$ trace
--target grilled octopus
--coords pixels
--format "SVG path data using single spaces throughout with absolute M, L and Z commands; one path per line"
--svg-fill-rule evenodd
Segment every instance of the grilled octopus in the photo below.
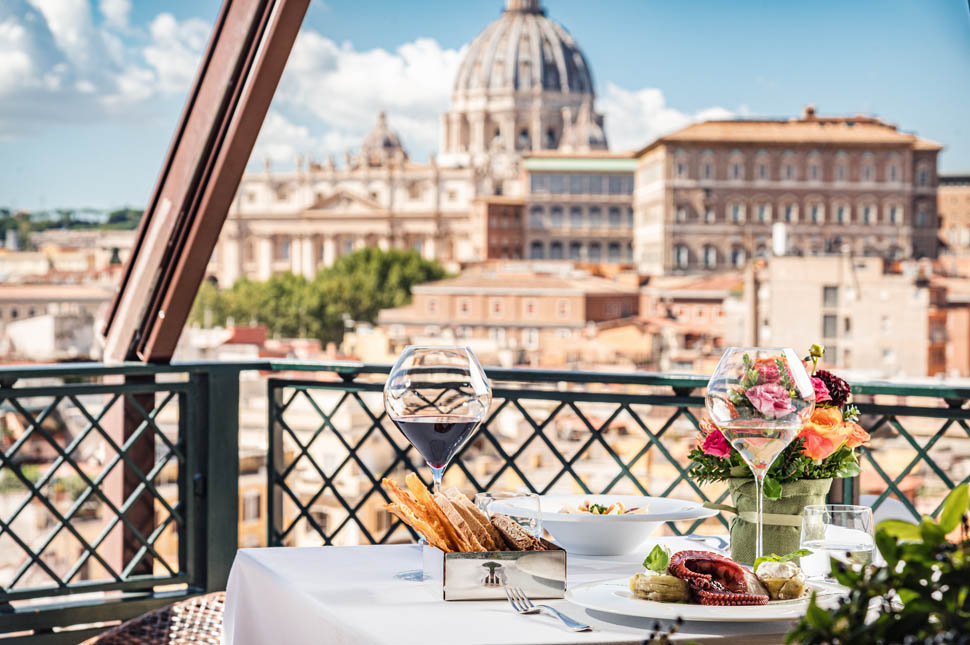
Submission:
M 704 605 L 762 605 L 768 602 L 769 596 L 767 591 L 754 574 L 729 558 L 707 551 L 681 551 L 671 557 L 668 568 L 669 573 L 688 582 L 692 595 L 697 602 Z

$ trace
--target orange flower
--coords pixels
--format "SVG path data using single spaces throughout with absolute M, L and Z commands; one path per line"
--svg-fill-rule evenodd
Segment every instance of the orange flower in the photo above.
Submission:
M 854 448 L 863 445 L 867 445 L 870 438 L 870 434 L 857 423 L 853 422 L 846 422 L 846 424 L 850 429 L 848 438 L 846 442 L 847 447 Z
M 802 451 L 805 455 L 815 460 L 821 460 L 826 458 L 832 454 L 836 448 L 831 439 L 807 426 L 797 435 L 804 440 Z

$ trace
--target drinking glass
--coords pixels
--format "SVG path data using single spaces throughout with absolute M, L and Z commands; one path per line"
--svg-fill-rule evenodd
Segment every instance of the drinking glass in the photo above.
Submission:
M 444 470 L 458 451 L 468 440 L 487 414 L 491 400 L 491 389 L 483 369 L 472 351 L 466 347 L 442 346 L 407 346 L 393 367 L 384 386 L 384 403 L 388 416 L 414 447 L 424 458 L 432 470 L 435 493 L 439 490 Z
M 490 519 L 495 512 L 506 514 L 536 538 L 542 539 L 543 533 L 541 515 L 541 501 L 537 494 L 530 492 L 489 492 L 476 493 L 474 502 Z
M 707 386 L 705 403 L 711 419 L 727 440 L 738 452 L 751 470 L 755 480 L 757 503 L 757 518 L 755 558 L 763 556 L 763 481 L 772 464 L 796 436 L 812 414 L 815 401 L 814 389 L 804 366 L 791 348 L 743 348 L 731 347 L 724 352 Z
M 808 577 L 829 577 L 831 573 L 831 559 L 835 558 L 849 566 L 862 568 L 872 563 L 874 553 L 873 518 L 871 507 L 852 505 L 810 505 L 805 507 L 802 520 L 800 547 L 812 551 L 811 555 L 801 557 L 800 566 Z

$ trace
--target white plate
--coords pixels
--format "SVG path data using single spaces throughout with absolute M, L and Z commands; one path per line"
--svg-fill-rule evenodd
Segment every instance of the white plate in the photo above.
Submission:
M 705 508 L 697 502 L 667 498 L 608 494 L 604 495 L 540 495 L 542 525 L 567 552 L 585 555 L 623 555 L 637 550 L 664 522 L 701 519 L 716 515 L 717 511 Z M 622 515 L 596 515 L 585 513 L 559 513 L 563 507 L 576 507 L 586 501 L 607 506 L 618 501 L 628 508 L 646 508 L 647 512 Z M 530 503 L 528 498 L 511 499 L 493 503 L 489 510 L 514 515 L 525 515 Z
M 758 622 L 795 621 L 803 616 L 809 604 L 809 598 L 784 601 L 772 601 L 765 605 L 755 606 L 708 606 L 696 604 L 658 602 L 634 598 L 629 589 L 629 577 L 578 585 L 567 589 L 565 597 L 571 602 L 586 608 L 619 615 L 644 618 L 673 620 L 679 617 L 686 621 L 723 622 Z M 824 582 L 808 582 L 807 587 L 818 592 L 818 604 L 824 608 L 836 605 L 839 597 L 847 592 L 842 586 Z

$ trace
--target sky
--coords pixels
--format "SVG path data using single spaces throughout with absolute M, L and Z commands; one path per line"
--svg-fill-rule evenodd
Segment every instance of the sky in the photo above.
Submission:
M 942 172 L 970 172 L 970 17 L 966 0 L 816 0 L 812 2 L 733 0 L 544 0 L 547 14 L 568 28 L 585 53 L 593 72 L 598 108 L 604 115 L 611 149 L 632 149 L 696 120 L 707 118 L 796 116 L 810 102 L 823 114 L 872 114 L 945 145 L 939 164 Z M 150 194 L 220 2 L 207 0 L 0 0 L 0 206 L 26 209 L 143 207 Z M 275 167 L 291 167 L 297 155 L 341 160 L 346 150 L 356 147 L 384 108 L 413 160 L 424 160 L 438 148 L 439 115 L 447 110 L 452 83 L 466 45 L 501 12 L 503 1 L 313 0 L 253 154 L 251 168 L 271 159 Z

